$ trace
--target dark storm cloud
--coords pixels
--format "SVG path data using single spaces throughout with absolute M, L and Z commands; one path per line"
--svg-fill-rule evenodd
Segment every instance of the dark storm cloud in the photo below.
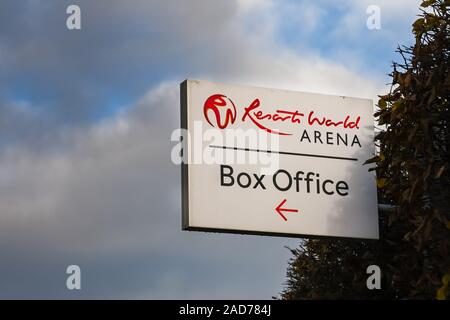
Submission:
M 173 115 L 178 113 L 178 88 L 176 84 L 168 84 L 156 88 L 130 109 L 129 114 L 107 121 L 88 130 L 81 130 L 75 134 L 70 150 L 41 153 L 18 148 L 0 156 L 0 262 L 0 298 L 28 297 L 33 298 L 206 298 L 269 298 L 281 288 L 288 251 L 282 247 L 287 244 L 293 245 L 297 241 L 283 239 L 182 232 L 180 217 L 179 167 L 172 164 L 170 158 L 171 146 L 169 137 L 177 121 Z M 78 264 L 82 269 L 82 292 L 72 292 L 65 288 L 65 268 L 70 264 Z
M 78 124 L 108 116 L 124 104 L 128 104 L 144 93 L 149 87 L 162 80 L 217 69 L 227 70 L 227 65 L 236 64 L 236 48 L 240 47 L 239 39 L 230 36 L 230 19 L 236 11 L 236 4 L 232 1 L 215 1 L 213 6 L 205 6 L 203 1 L 146 1 L 142 0 L 122 1 L 8 1 L 0 2 L 0 98 L 0 102 L 20 100 L 29 101 L 32 109 L 38 106 L 40 111 L 35 118 L 37 122 L 50 122 L 44 129 L 54 131 L 60 124 Z M 74 2 L 81 7 L 82 30 L 70 31 L 66 28 L 66 7 Z M 231 51 L 222 53 L 220 42 L 226 42 Z M 31 129 L 29 135 L 36 135 Z
M 0 137 L 0 145 L 10 142 L 9 135 L 19 142 L 35 141 L 28 146 L 45 148 L 56 143 L 60 137 L 58 131 L 63 127 L 68 131 L 73 126 L 84 126 L 109 116 L 131 104 L 149 88 L 165 80 L 206 77 L 218 80 L 237 79 L 242 83 L 263 84 L 276 83 L 279 88 L 288 83 L 298 83 L 298 88 L 319 90 L 317 84 L 321 84 L 319 91 L 335 87 L 338 82 L 342 88 L 355 77 L 341 67 L 329 64 L 317 57 L 305 55 L 301 60 L 291 52 L 274 44 L 273 26 L 276 18 L 270 14 L 271 7 L 266 0 L 262 2 L 217 0 L 207 5 L 201 0 L 184 1 L 180 0 L 158 1 L 135 0 L 87 1 L 19 1 L 7 0 L 0 3 L 0 103 L 11 105 L 25 102 L 34 113 L 34 118 L 27 118 L 24 126 L 19 125 L 25 119 L 20 119 L 17 128 L 3 126 L 0 131 L 9 133 Z M 69 4 L 78 4 L 81 8 L 82 29 L 70 31 L 66 27 L 66 9 Z M 358 91 L 369 86 L 366 80 L 360 79 L 352 84 L 353 91 Z

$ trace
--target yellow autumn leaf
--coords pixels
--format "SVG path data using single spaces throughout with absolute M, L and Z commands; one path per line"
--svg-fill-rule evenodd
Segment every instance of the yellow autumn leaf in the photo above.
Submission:
M 444 287 L 442 287 L 438 289 L 436 295 L 436 299 L 439 300 L 445 300 L 446 298 L 446 288 Z
M 385 187 L 387 180 L 388 179 L 382 178 L 381 179 L 377 179 L 377 187 L 380 189 Z
M 442 281 L 443 285 L 447 287 L 450 282 L 450 274 L 445 274 L 442 279 Z

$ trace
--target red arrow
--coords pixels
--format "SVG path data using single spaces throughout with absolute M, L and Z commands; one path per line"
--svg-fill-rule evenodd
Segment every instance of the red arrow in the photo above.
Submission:
M 282 212 L 298 212 L 298 210 L 296 209 L 290 209 L 282 208 L 282 206 L 286 203 L 287 199 L 284 199 L 275 209 L 278 214 L 286 221 L 288 220 Z

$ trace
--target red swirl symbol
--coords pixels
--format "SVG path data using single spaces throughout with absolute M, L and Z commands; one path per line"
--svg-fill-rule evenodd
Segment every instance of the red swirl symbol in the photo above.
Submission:
M 205 118 L 210 125 L 214 127 L 214 125 L 211 121 L 209 117 L 211 113 L 208 111 L 212 110 L 215 116 L 215 121 L 217 125 L 221 130 L 227 127 L 229 123 L 233 124 L 236 119 L 236 108 L 232 100 L 225 96 L 221 94 L 215 94 L 207 98 L 204 104 L 204 108 L 203 110 Z M 221 113 L 219 109 L 225 110 L 225 115 L 222 123 L 221 119 Z

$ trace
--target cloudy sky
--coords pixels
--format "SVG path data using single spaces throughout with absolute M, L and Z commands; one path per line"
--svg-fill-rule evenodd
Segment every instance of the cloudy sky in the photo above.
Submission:
M 285 246 L 296 247 L 298 240 L 269 237 L 214 234 L 181 231 L 180 190 L 180 168 L 170 162 L 170 134 L 179 125 L 179 83 L 188 78 L 371 98 L 386 91 L 391 62 L 399 57 L 394 52 L 398 44 L 412 43 L 411 25 L 417 13 L 419 0 L 177 0 L 159 1 L 129 0 L 90 1 L 42 0 L 1 0 L 0 5 L 0 298 L 270 298 L 282 291 L 289 253 Z M 66 267 L 71 264 L 80 265 L 82 272 L 82 291 L 66 290 Z M 81 9 L 82 29 L 69 31 L 66 27 L 66 7 L 77 3 Z M 366 8 L 376 4 L 381 10 L 381 30 L 368 30 Z

